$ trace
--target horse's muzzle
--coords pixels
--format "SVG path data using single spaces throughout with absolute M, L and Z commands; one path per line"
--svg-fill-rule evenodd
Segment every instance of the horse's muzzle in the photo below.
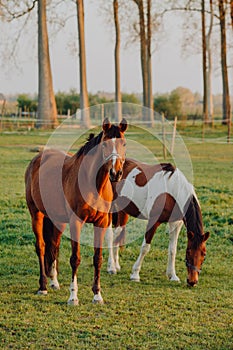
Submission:
M 116 174 L 111 168 L 109 172 L 109 177 L 111 182 L 116 182 L 120 181 L 121 177 L 122 177 L 123 171 L 121 170 L 119 170 Z
M 189 279 L 187 279 L 187 283 L 188 287 L 195 287 L 197 285 L 198 281 L 194 280 L 196 281 L 189 281 Z

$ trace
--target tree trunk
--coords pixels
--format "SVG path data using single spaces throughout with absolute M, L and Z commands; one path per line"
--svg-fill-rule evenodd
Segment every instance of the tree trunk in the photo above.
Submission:
M 205 22 L 205 0 L 202 0 L 202 9 L 201 13 L 202 23 L 202 59 L 203 79 L 203 123 L 205 123 L 205 125 L 208 121 L 208 113 L 207 94 L 207 66 L 206 47 L 206 36 L 205 31 L 206 33 Z
M 227 54 L 226 33 L 226 23 L 224 2 L 223 0 L 219 0 L 219 15 L 220 19 L 221 41 L 221 62 L 222 72 L 223 94 L 223 117 L 222 124 L 228 124 L 228 128 L 230 129 L 231 124 L 230 105 L 229 86 L 228 79 L 227 58 Z
M 118 0 L 113 0 L 114 19 L 115 29 L 115 39 L 116 37 L 115 46 L 115 54 L 114 52 L 115 60 L 115 118 L 120 122 L 122 118 L 121 92 L 120 83 L 120 29 L 118 13 Z
M 37 126 L 40 128 L 46 128 L 50 127 L 54 128 L 57 124 L 57 111 L 53 87 L 51 68 L 50 62 L 49 47 L 47 27 L 46 16 L 46 0 L 39 0 L 38 3 L 38 51 L 39 73 L 38 115 L 38 121 Z
M 84 7 L 83 0 L 76 0 L 77 10 L 78 27 L 79 43 L 79 62 L 80 84 L 80 99 L 81 117 L 84 128 L 85 127 L 89 128 L 90 126 L 90 115 L 88 97 L 87 85 L 86 72 L 86 62 L 85 43 L 84 20 Z
M 209 29 L 206 38 L 206 45 L 208 61 L 207 76 L 207 95 L 208 115 L 208 122 L 209 122 L 212 127 L 213 125 L 213 104 L 212 85 L 212 61 L 211 42 L 211 38 L 213 26 L 213 20 L 214 16 L 213 9 L 213 4 L 212 0 L 210 0 L 210 20 Z
M 141 62 L 142 73 L 143 91 L 143 106 L 147 107 L 148 105 L 148 81 L 147 60 L 147 48 L 146 31 L 145 24 L 144 11 L 143 0 L 132 0 L 137 4 L 138 8 L 139 16 L 140 36 L 140 42 Z M 148 118 L 144 116 L 144 120 Z
M 148 119 L 150 122 L 152 127 L 154 125 L 154 121 L 153 102 L 153 98 L 152 79 L 152 69 L 151 50 L 151 0 L 147 0 L 147 64 L 148 84 L 148 102 L 149 114 Z

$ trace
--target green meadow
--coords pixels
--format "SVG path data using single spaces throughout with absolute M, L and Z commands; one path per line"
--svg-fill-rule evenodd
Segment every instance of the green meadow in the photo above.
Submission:
M 145 349 L 226 350 L 233 349 L 233 165 L 233 144 L 216 143 L 212 131 L 207 142 L 195 142 L 190 131 L 186 133 L 184 128 L 181 132 L 187 139 L 187 146 L 192 162 L 195 188 L 202 208 L 205 230 L 210 232 L 211 236 L 207 242 L 207 256 L 196 288 L 187 288 L 186 283 L 185 251 L 187 242 L 186 232 L 183 228 L 179 236 L 176 264 L 176 271 L 181 283 L 170 282 L 166 277 L 168 238 L 166 226 L 161 225 L 152 242 L 152 247 L 142 266 L 140 283 L 130 282 L 129 277 L 133 265 L 138 255 L 143 237 L 143 224 L 132 220 L 129 229 L 134 231 L 138 239 L 125 246 L 121 253 L 120 259 L 122 270 L 116 275 L 108 275 L 106 270 L 108 253 L 105 248 L 101 277 L 102 294 L 106 303 L 102 305 L 93 305 L 91 288 L 93 275 L 92 259 L 93 249 L 85 244 L 81 248 L 82 260 L 79 270 L 79 306 L 73 307 L 67 306 L 71 273 L 69 259 L 71 251 L 69 239 L 65 233 L 62 239 L 60 252 L 59 277 L 61 288 L 58 292 L 49 289 L 48 296 L 38 296 L 36 292 L 38 288 L 39 268 L 34 246 L 35 240 L 31 229 L 29 213 L 26 206 L 24 192 L 24 174 L 26 166 L 36 153 L 32 152 L 39 145 L 46 145 L 50 133 L 32 131 L 23 133 L 1 133 L 0 138 L 0 349 L 7 349 L 136 349 Z M 162 161 L 162 146 L 152 138 L 143 136 L 131 130 L 133 140 L 141 142 L 147 147 Z M 198 135 L 202 134 L 200 129 Z

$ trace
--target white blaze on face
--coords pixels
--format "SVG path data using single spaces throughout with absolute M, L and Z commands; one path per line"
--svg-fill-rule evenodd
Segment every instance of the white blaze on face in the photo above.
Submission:
M 116 138 L 113 138 L 112 140 L 113 144 L 113 148 L 112 153 L 113 154 L 112 159 L 113 172 L 117 173 L 116 172 L 116 171 L 115 167 L 117 158 L 116 141 Z

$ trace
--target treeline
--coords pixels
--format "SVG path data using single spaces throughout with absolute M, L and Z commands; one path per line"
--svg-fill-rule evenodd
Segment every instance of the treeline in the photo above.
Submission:
M 199 93 L 194 93 L 187 88 L 179 87 L 168 93 L 153 95 L 153 101 L 154 111 L 158 113 L 163 113 L 167 119 L 173 119 L 176 115 L 179 119 L 186 118 L 203 118 L 202 109 L 202 95 Z M 75 90 L 71 90 L 68 92 L 56 92 L 55 97 L 58 113 L 58 115 L 75 115 L 76 111 L 81 108 L 80 101 L 80 95 Z M 37 113 L 38 105 L 38 97 L 27 94 L 21 94 L 16 97 L 17 102 L 17 114 L 19 114 L 19 110 L 23 113 Z M 89 93 L 88 96 L 91 106 L 99 105 L 114 102 L 114 93 L 99 92 L 96 94 Z M 142 96 L 138 94 L 132 94 L 122 93 L 122 102 L 128 103 L 123 108 L 124 113 L 131 113 L 133 107 L 128 104 L 142 105 Z M 215 116 L 220 116 L 222 112 L 222 95 L 214 95 L 213 100 Z
M 80 95 L 75 90 L 71 90 L 69 93 L 63 92 L 59 92 L 55 94 L 55 98 L 57 107 L 58 115 L 74 115 L 81 107 L 80 99 Z M 37 113 L 38 109 L 38 96 L 34 96 L 27 94 L 20 94 L 17 98 L 17 107 L 18 111 L 29 113 Z M 89 102 L 91 106 L 99 105 L 114 102 L 114 94 L 101 92 L 96 94 L 88 94 Z M 123 93 L 122 96 L 122 102 L 124 102 L 132 104 L 141 105 L 141 97 L 135 94 L 131 94 Z
M 203 95 L 201 99 L 202 103 L 202 115 L 205 123 L 212 123 L 212 118 L 214 111 L 212 91 L 213 63 L 214 55 L 220 63 L 220 69 L 222 77 L 222 123 L 228 125 L 228 137 L 230 134 L 232 117 L 229 88 L 229 70 L 232 65 L 228 60 L 232 60 L 233 0 L 226 1 L 220 0 L 216 1 L 202 0 L 159 1 L 145 0 L 114 0 L 98 2 L 98 10 L 109 24 L 111 23 L 115 35 L 114 44 L 114 69 L 116 113 L 117 119 L 121 121 L 121 104 L 123 100 L 121 88 L 121 57 L 122 43 L 132 45 L 135 53 L 135 59 L 140 54 L 141 70 L 134 74 L 141 74 L 142 86 L 142 105 L 151 110 L 142 117 L 153 126 L 153 103 L 159 111 L 164 110 L 167 116 L 171 114 L 170 107 L 174 104 L 177 109 L 172 114 L 185 113 L 176 93 L 171 93 L 168 97 L 160 96 L 159 101 L 152 94 L 153 90 L 152 81 L 154 66 L 152 62 L 152 55 L 156 47 L 159 51 L 162 36 L 161 32 L 173 15 L 177 14 L 183 19 L 184 27 L 183 33 L 187 35 L 186 40 L 187 48 L 192 50 L 195 42 L 202 58 Z M 78 48 L 80 100 L 79 104 L 82 111 L 82 125 L 89 128 L 90 122 L 88 107 L 93 104 L 89 99 L 86 66 L 85 20 L 84 13 L 88 2 L 83 0 L 70 1 L 56 0 L 39 0 L 30 1 L 0 0 L 0 23 L 9 24 L 9 31 L 13 22 L 22 19 L 22 28 L 19 28 L 16 38 L 16 42 L 12 39 L 6 41 L 8 46 L 13 46 L 11 53 L 16 51 L 16 45 L 20 37 L 24 40 L 25 26 L 30 16 L 34 19 L 33 26 L 38 25 L 38 109 L 37 113 L 38 119 L 37 127 L 57 127 L 57 115 L 62 107 L 57 106 L 54 94 L 51 64 L 49 48 L 51 33 L 48 29 L 52 23 L 61 23 L 61 31 L 65 28 L 65 20 L 76 15 L 78 32 Z M 168 34 L 173 35 L 177 29 L 172 26 Z M 95 36 L 95 30 L 93 26 L 91 35 Z M 0 54 L 5 54 L 5 50 L 0 50 Z

